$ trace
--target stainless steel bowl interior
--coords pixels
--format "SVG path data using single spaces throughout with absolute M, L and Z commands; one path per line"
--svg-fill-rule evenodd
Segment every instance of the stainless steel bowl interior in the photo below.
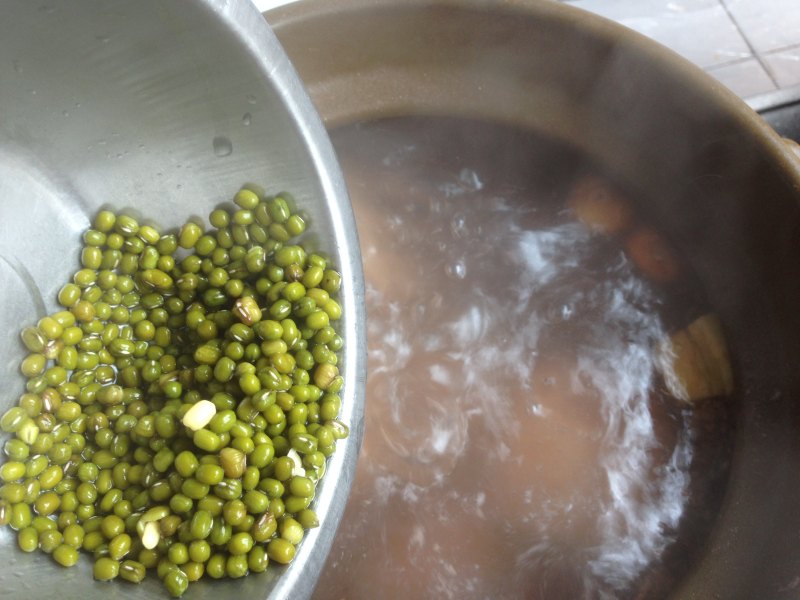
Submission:
M 347 382 L 342 418 L 351 425 L 351 437 L 340 444 L 315 502 L 323 525 L 308 535 L 292 565 L 236 581 L 193 584 L 186 596 L 195 599 L 238 595 L 251 598 L 309 596 L 331 544 L 349 489 L 361 438 L 364 370 L 363 285 L 356 232 L 345 188 L 326 133 L 287 57 L 256 8 L 247 0 L 204 0 L 197 2 L 80 0 L 66 4 L 13 1 L 6 4 L 0 24 L 0 224 L 0 298 L 2 329 L 0 367 L 5 382 L 0 411 L 14 405 L 25 384 L 17 369 L 24 350 L 17 337 L 20 329 L 56 309 L 55 293 L 79 266 L 80 235 L 100 207 L 129 210 L 170 229 L 190 217 L 205 217 L 216 204 L 228 201 L 243 182 L 257 182 L 273 193 L 288 189 L 313 219 L 307 245 L 329 252 L 347 284 L 343 294 L 345 351 L 340 364 Z M 42 553 L 23 555 L 16 546 L 13 530 L 0 529 L 0 586 L 4 597 L 48 598 L 59 590 L 69 598 L 148 598 L 165 593 L 154 576 L 138 587 L 94 582 L 88 557 L 71 570 L 61 569 Z

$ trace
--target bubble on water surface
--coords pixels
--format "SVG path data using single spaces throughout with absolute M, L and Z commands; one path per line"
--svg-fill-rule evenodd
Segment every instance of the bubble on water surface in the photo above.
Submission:
M 463 261 L 455 261 L 446 266 L 446 271 L 447 275 L 455 279 L 464 279 L 466 276 L 466 266 Z

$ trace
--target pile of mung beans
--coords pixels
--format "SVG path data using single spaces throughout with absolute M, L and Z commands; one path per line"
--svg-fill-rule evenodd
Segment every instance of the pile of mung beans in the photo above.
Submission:
M 307 252 L 296 240 L 307 228 L 289 193 L 268 197 L 257 186 L 245 186 L 233 197 L 234 206 L 212 210 L 209 230 L 190 220 L 174 233 L 165 233 L 126 214 L 101 210 L 83 236 L 81 267 L 57 295 L 61 310 L 22 330 L 21 338 L 29 353 L 20 363 L 27 390 L 0 419 L 7 459 L 0 467 L 0 524 L 14 528 L 21 551 L 42 550 L 65 568 L 77 564 L 81 549 L 94 558 L 94 579 L 142 582 L 148 570 L 155 570 L 172 597 L 182 596 L 190 583 L 201 578 L 236 578 L 266 570 L 269 563 L 289 564 L 306 532 L 319 524 L 311 503 L 337 441 L 349 435 L 347 426 L 338 419 L 343 381 L 336 364 L 344 341 L 333 325 L 343 316 L 337 297 L 342 278 L 321 254 Z

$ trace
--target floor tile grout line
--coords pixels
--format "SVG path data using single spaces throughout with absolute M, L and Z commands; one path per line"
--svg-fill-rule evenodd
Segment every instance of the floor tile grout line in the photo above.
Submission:
M 778 53 L 785 52 L 793 50 L 800 50 L 800 42 L 796 42 L 788 45 L 776 48 L 760 53 L 763 56 L 770 56 Z
M 704 71 L 709 72 L 713 72 L 717 70 L 733 66 L 741 65 L 752 61 L 756 60 L 754 56 L 747 56 L 747 57 L 735 59 L 728 61 L 714 64 L 703 68 Z
M 749 54 L 749 55 L 731 59 L 705 66 L 701 66 L 702 70 L 709 72 L 724 68 L 743 64 L 751 61 L 755 61 L 762 65 L 755 54 Z M 770 57 L 785 52 L 795 50 L 800 50 L 800 43 L 796 43 L 771 50 L 767 52 L 760 53 L 760 56 L 765 57 Z
M 781 86 L 778 83 L 776 78 L 771 69 L 762 56 L 755 48 L 752 43 L 743 30 L 738 21 L 734 16 L 727 5 L 726 0 L 719 0 L 720 4 L 730 19 L 750 50 L 753 56 L 758 62 L 776 88 L 780 89 Z

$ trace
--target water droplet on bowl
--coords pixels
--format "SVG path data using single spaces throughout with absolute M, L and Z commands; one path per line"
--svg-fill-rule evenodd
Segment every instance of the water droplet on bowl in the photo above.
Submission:
M 22 73 L 23 72 L 23 68 L 19 60 L 17 59 L 16 59 L 12 61 L 12 63 L 14 71 L 18 73 Z
M 250 113 L 248 112 L 243 115 L 242 121 L 244 126 L 249 126 L 251 123 L 252 117 Z
M 218 136 L 213 139 L 212 144 L 213 150 L 216 156 L 222 157 L 227 156 L 231 154 L 233 150 L 232 142 L 227 137 L 223 136 Z
M 246 96 L 246 98 L 247 102 L 252 105 L 257 103 L 256 95 L 250 94 Z

